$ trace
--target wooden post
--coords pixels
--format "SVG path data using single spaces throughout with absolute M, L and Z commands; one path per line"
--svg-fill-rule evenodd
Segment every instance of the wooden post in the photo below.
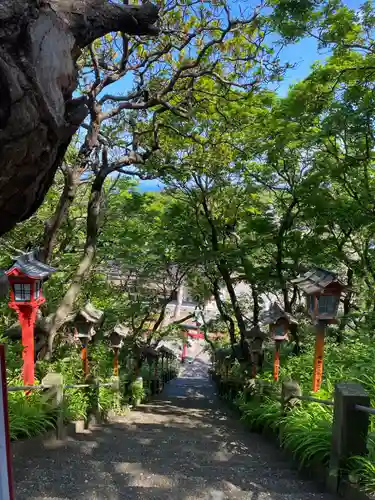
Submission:
M 318 321 L 316 328 L 315 354 L 314 359 L 313 384 L 312 392 L 318 392 L 321 387 L 323 375 L 323 368 L 324 348 L 325 332 L 326 324 L 322 321 Z
M 335 493 L 338 491 L 343 469 L 350 457 L 354 456 L 367 455 L 367 440 L 369 421 L 369 414 L 355 409 L 355 405 L 370 407 L 370 397 L 360 384 L 346 382 L 342 382 L 335 385 L 334 404 L 334 413 L 332 431 L 332 436 L 331 453 L 327 486 L 331 493 Z
M 279 377 L 280 357 L 280 348 L 281 342 L 277 340 L 275 342 L 274 365 L 273 370 L 273 377 L 275 381 L 278 381 Z
M 84 377 L 86 378 L 88 376 L 89 372 L 88 360 L 87 345 L 85 345 L 82 347 L 81 354 L 81 358 L 82 360 Z
M 64 435 L 64 424 L 63 401 L 63 378 L 62 374 L 58 373 L 49 373 L 42 379 L 42 385 L 48 389 L 44 395 L 45 400 L 51 404 L 56 410 L 56 438 L 59 440 L 63 439 Z
M 119 349 L 118 347 L 114 347 L 114 363 L 113 374 L 116 378 L 117 377 L 119 373 L 118 356 Z

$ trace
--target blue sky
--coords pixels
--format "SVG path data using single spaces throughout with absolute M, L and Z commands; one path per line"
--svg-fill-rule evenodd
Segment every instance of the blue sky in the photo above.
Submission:
M 293 63 L 296 66 L 287 72 L 283 81 L 278 86 L 277 91 L 280 96 L 286 96 L 289 87 L 306 77 L 309 73 L 313 63 L 319 60 L 321 61 L 327 58 L 329 54 L 328 50 L 322 51 L 318 51 L 317 42 L 311 38 L 305 38 L 299 42 L 284 48 L 281 54 L 281 61 Z M 153 181 L 141 181 L 139 187 L 140 191 L 157 191 L 161 189 L 161 185 L 159 181 L 151 180 Z M 358 9 L 363 2 L 359 0 L 344 0 L 344 3 L 351 8 Z M 115 90 L 119 92 L 127 90 L 132 82 L 125 80 L 120 83 Z M 237 0 L 237 4 L 247 3 L 249 0 Z

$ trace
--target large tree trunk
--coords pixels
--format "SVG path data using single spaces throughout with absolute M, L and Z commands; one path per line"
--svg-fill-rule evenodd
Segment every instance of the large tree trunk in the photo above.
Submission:
M 33 0 L 1 0 L 0 5 L 0 206 L 0 235 L 11 229 L 17 222 L 27 219 L 37 210 L 52 183 L 57 168 L 61 162 L 71 138 L 87 114 L 88 110 L 84 99 L 72 99 L 72 95 L 77 86 L 77 74 L 76 61 L 82 49 L 97 38 L 111 31 L 121 31 L 131 34 L 156 34 L 154 24 L 158 17 L 158 8 L 148 3 L 141 5 L 121 5 L 102 0 L 45 0 L 41 2 Z
M 82 258 L 68 290 L 65 294 L 61 302 L 49 323 L 48 348 L 48 358 L 52 357 L 53 347 L 53 343 L 58 330 L 64 323 L 73 311 L 74 304 L 83 283 L 90 271 L 95 257 L 100 218 L 100 212 L 102 201 L 103 186 L 106 178 L 106 173 L 103 169 L 96 177 L 92 185 L 90 199 L 88 205 L 87 219 L 86 240 Z
M 171 293 L 164 301 L 162 305 L 160 310 L 159 315 L 153 326 L 152 330 L 152 334 L 150 337 L 150 342 L 152 339 L 153 335 L 159 328 L 162 324 L 165 317 L 168 304 L 170 303 L 173 297 L 173 293 Z
M 223 320 L 227 323 L 229 335 L 231 343 L 232 349 L 236 343 L 235 328 L 234 322 L 231 316 L 226 312 L 225 307 L 221 299 L 220 292 L 219 284 L 216 278 L 212 283 L 212 290 L 218 310 Z
M 245 357 L 246 357 L 245 341 L 246 327 L 244 319 L 236 293 L 227 263 L 224 258 L 219 257 L 216 262 L 217 268 L 223 279 L 227 289 L 240 333 L 240 340 L 241 348 Z M 202 192 L 202 204 L 204 213 L 211 230 L 211 243 L 213 252 L 216 256 L 220 255 L 220 249 L 218 236 L 218 232 L 211 214 L 203 187 L 198 180 L 198 185 Z
M 354 272 L 352 268 L 348 267 L 347 272 L 347 287 L 348 287 L 343 303 L 344 313 L 339 325 L 336 338 L 338 343 L 341 344 L 344 340 L 344 333 L 348 322 L 348 318 L 351 311 L 351 305 L 352 293 L 354 277 Z
M 68 166 L 64 172 L 64 187 L 54 213 L 46 222 L 45 224 L 41 254 L 39 257 L 43 262 L 48 262 L 52 256 L 53 250 L 56 243 L 57 234 L 67 217 L 70 208 L 76 196 L 79 183 L 80 171 L 76 168 Z
M 257 286 L 253 283 L 250 284 L 251 287 L 253 303 L 253 325 L 258 327 L 259 323 L 260 309 L 259 296 L 259 292 Z
M 239 302 L 236 294 L 231 276 L 225 261 L 221 260 L 218 264 L 218 268 L 225 283 L 229 296 L 235 317 L 236 319 L 240 334 L 240 341 L 244 356 L 246 356 L 245 343 L 246 330 L 246 326 Z
M 283 264 L 284 254 L 285 236 L 292 227 L 296 216 L 293 212 L 299 201 L 295 196 L 288 207 L 280 224 L 279 230 L 276 239 L 276 246 L 277 250 L 276 257 L 276 271 L 283 297 L 284 306 L 284 310 L 288 313 L 292 314 L 292 307 L 296 299 L 297 290 L 294 287 L 292 300 L 289 299 L 289 294 L 287 281 L 284 275 L 284 262 Z M 297 324 L 290 324 L 290 335 L 295 344 L 293 350 L 294 354 L 299 354 L 301 350 Z

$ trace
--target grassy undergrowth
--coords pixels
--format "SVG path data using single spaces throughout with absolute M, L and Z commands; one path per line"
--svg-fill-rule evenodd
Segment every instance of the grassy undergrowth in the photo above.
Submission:
M 264 380 L 272 385 L 271 395 L 265 394 L 261 399 L 258 397 L 246 402 L 244 394 L 240 395 L 235 402 L 241 411 L 243 421 L 253 430 L 259 431 L 270 429 L 278 435 L 282 446 L 290 451 L 302 466 L 317 464 L 327 465 L 329 460 L 331 444 L 333 408 L 315 403 L 305 402 L 298 405 L 283 416 L 279 400 L 282 380 L 298 380 L 304 394 L 310 394 L 313 368 L 313 344 L 299 356 L 292 356 L 288 348 L 283 349 L 281 356 L 280 382 L 274 383 L 272 379 L 272 361 L 273 353 L 269 351 L 264 372 L 256 377 L 259 381 Z M 328 341 L 325 351 L 323 384 L 320 392 L 313 395 L 322 399 L 333 399 L 335 383 L 342 381 L 351 381 L 361 383 L 370 395 L 372 407 L 375 407 L 375 375 L 372 369 L 375 352 L 374 343 L 368 339 L 357 338 L 340 345 Z M 364 457 L 353 457 L 348 464 L 349 479 L 367 492 L 375 493 L 375 434 L 374 419 L 370 418 L 368 445 L 368 455 Z M 241 370 L 239 365 L 233 367 L 231 376 L 239 376 Z
M 56 411 L 48 404 L 40 391 L 32 391 L 28 396 L 22 391 L 8 393 L 9 405 L 8 403 L 11 441 L 25 439 L 45 433 L 54 428 L 56 420 Z M 147 388 L 141 390 L 137 387 L 127 383 L 133 376 L 131 369 L 125 368 L 131 364 L 120 358 L 120 394 L 116 393 L 110 388 L 103 387 L 99 388 L 99 409 L 104 417 L 111 411 L 117 414 L 123 414 L 136 399 L 145 399 L 148 395 Z M 37 361 L 35 373 L 36 377 L 35 383 L 39 384 L 48 372 L 57 372 L 63 375 L 64 384 L 80 384 L 84 382 L 79 347 L 71 346 L 63 346 L 55 352 L 56 360 L 50 363 Z M 88 409 L 91 405 L 90 393 L 85 390 L 80 388 L 65 390 L 63 411 L 65 423 L 86 419 Z M 89 354 L 90 373 L 101 382 L 109 382 L 113 373 L 113 355 L 110 349 L 105 344 L 98 344 L 90 347 Z M 21 376 L 21 350 L 18 344 L 7 344 L 7 380 L 8 386 L 19 386 L 24 385 Z M 145 365 L 140 373 L 145 379 L 149 374 L 149 368 Z

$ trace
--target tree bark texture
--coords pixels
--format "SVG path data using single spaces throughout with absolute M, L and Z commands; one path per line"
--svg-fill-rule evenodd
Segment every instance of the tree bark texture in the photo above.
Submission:
M 217 229 L 213 220 L 203 189 L 201 188 L 203 196 L 201 201 L 204 213 L 211 230 L 211 243 L 213 252 L 217 257 L 216 266 L 222 277 L 226 286 L 234 313 L 240 333 L 240 344 L 245 357 L 246 353 L 244 342 L 245 342 L 246 326 L 235 290 L 228 266 L 226 260 L 222 257 L 220 257 L 220 249 Z
M 230 315 L 226 312 L 225 307 L 221 299 L 219 285 L 218 280 L 214 280 L 212 284 L 212 290 L 218 310 L 220 315 L 227 324 L 232 350 L 236 342 L 235 327 L 234 322 Z
M 72 99 L 72 95 L 77 86 L 77 73 L 76 61 L 82 49 L 97 38 L 111 31 L 122 31 L 129 34 L 152 35 L 156 33 L 155 24 L 158 18 L 158 8 L 149 3 L 129 6 L 111 3 L 106 0 L 1 0 L 0 5 L 0 213 L 0 235 L 8 231 L 17 223 L 30 217 L 39 207 L 52 183 L 57 168 L 61 162 L 72 136 L 88 113 L 85 98 Z
M 79 184 L 79 171 L 71 167 L 67 167 L 64 173 L 64 187 L 54 213 L 45 223 L 42 247 L 39 257 L 43 262 L 48 262 L 52 256 L 53 250 L 56 242 L 57 234 L 62 225 L 65 221 L 70 208 L 74 201 Z
M 95 258 L 100 219 L 100 213 L 102 201 L 103 187 L 106 177 L 106 173 L 102 172 L 97 175 L 92 185 L 90 199 L 88 204 L 87 219 L 86 240 L 82 258 L 76 271 L 71 283 L 55 313 L 52 316 L 49 323 L 48 348 L 48 353 L 47 358 L 51 358 L 53 351 L 53 343 L 58 330 L 62 326 L 73 310 L 75 301 L 81 289 L 83 283 L 90 271 Z

